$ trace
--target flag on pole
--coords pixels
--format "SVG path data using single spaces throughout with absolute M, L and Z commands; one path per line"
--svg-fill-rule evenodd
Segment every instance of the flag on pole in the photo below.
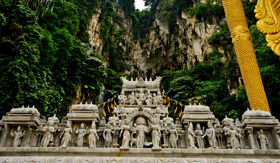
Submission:
M 181 117 L 182 113 L 182 109 L 180 113 L 179 112 L 179 117 Z
M 177 111 L 178 106 L 177 105 L 177 101 L 175 101 L 176 103 L 176 110 L 175 108 L 174 113 L 178 112 Z

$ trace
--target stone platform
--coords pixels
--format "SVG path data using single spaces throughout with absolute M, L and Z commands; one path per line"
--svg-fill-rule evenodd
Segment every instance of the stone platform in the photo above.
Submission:
M 222 162 L 229 163 L 276 163 L 280 163 L 280 150 L 264 150 L 242 149 L 197 149 L 199 148 L 191 149 L 162 149 L 158 151 L 154 151 L 150 148 L 122 150 L 118 148 L 84 148 L 70 147 L 66 148 L 54 147 L 24 147 L 20 148 L 10 147 L 2 147 L 0 150 L 0 162 L 48 162 L 68 162 L 66 163 L 87 162 L 100 163 L 105 162 L 136 163 L 134 162 L 157 163 L 167 162 L 186 163 L 218 163 Z

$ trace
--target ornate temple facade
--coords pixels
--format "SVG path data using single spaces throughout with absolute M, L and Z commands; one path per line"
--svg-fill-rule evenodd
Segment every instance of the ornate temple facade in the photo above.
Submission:
M 221 122 L 216 118 L 208 106 L 200 105 L 189 105 L 185 107 L 181 117 L 174 119 L 169 116 L 168 107 L 162 104 L 164 93 L 160 89 L 161 77 L 157 77 L 155 80 L 139 79 L 129 81 L 123 77 L 121 79 L 123 84 L 121 93 L 118 97 L 119 103 L 110 114 L 108 118 L 100 117 L 97 106 L 93 104 L 81 104 L 73 105 L 66 117 L 60 121 L 56 116 L 41 119 L 39 111 L 34 107 L 28 107 L 14 108 L 4 116 L 0 122 L 1 127 L 0 150 L 0 162 L 183 162 L 231 162 L 235 163 L 240 162 L 273 163 L 280 162 L 280 126 L 279 121 L 268 112 L 260 110 L 247 110 L 243 115 L 241 120 L 225 117 Z

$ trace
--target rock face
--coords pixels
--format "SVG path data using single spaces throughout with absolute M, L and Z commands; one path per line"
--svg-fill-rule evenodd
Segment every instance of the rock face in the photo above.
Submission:
M 135 39 L 132 30 L 132 21 L 125 17 L 123 9 L 118 9 L 116 12 L 120 19 L 118 20 L 112 20 L 114 27 L 126 29 L 125 37 L 125 43 L 120 46 L 130 55 L 131 59 L 128 64 L 132 65 L 130 72 L 135 71 L 142 75 L 154 76 L 162 70 L 165 69 L 173 70 L 190 68 L 197 63 L 205 60 L 207 53 L 212 52 L 213 48 L 208 42 L 208 38 L 216 31 L 219 30 L 219 26 L 220 22 L 214 19 L 213 24 L 198 21 L 195 17 L 191 18 L 183 11 L 177 19 L 174 31 L 169 31 L 168 25 L 165 21 L 159 9 L 157 9 L 154 15 L 152 25 L 150 28 L 148 33 L 141 39 Z M 103 49 L 103 43 L 100 28 L 103 22 L 100 19 L 102 15 L 101 9 L 98 9 L 96 14 L 92 18 L 88 30 L 91 47 L 91 51 L 101 54 L 103 57 L 107 55 Z M 104 58 L 105 64 L 107 64 Z

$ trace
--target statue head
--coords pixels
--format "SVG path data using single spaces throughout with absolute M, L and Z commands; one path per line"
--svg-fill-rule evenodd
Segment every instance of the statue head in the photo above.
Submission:
M 190 122 L 189 127 L 191 129 L 193 129 L 193 125 L 192 122 Z
M 80 125 L 81 130 L 82 129 L 85 129 L 85 123 L 83 121 Z
M 157 95 L 161 95 L 161 92 L 159 91 L 158 90 Z
M 121 95 L 124 95 L 124 91 L 121 91 Z
M 96 127 L 96 125 L 94 121 L 91 126 L 91 129 L 95 129 Z
M 154 93 L 153 96 L 154 98 L 156 95 L 156 93 Z
M 260 128 L 260 133 L 263 134 L 263 130 L 261 129 Z
M 173 122 L 171 125 L 171 129 L 175 129 L 176 127 L 176 126 Z
M 150 95 L 150 90 L 147 90 L 147 94 Z
M 211 122 L 209 120 L 207 124 L 208 128 L 212 128 L 213 127 Z
M 201 126 L 200 123 L 197 123 L 196 126 L 196 130 L 201 130 Z
M 66 126 L 66 128 L 70 128 L 71 126 L 70 127 L 70 123 L 71 122 L 67 121 Z
M 20 124 L 17 128 L 17 132 L 20 132 L 21 131 L 21 127 Z
M 134 96 L 134 92 L 133 92 L 130 94 Z

